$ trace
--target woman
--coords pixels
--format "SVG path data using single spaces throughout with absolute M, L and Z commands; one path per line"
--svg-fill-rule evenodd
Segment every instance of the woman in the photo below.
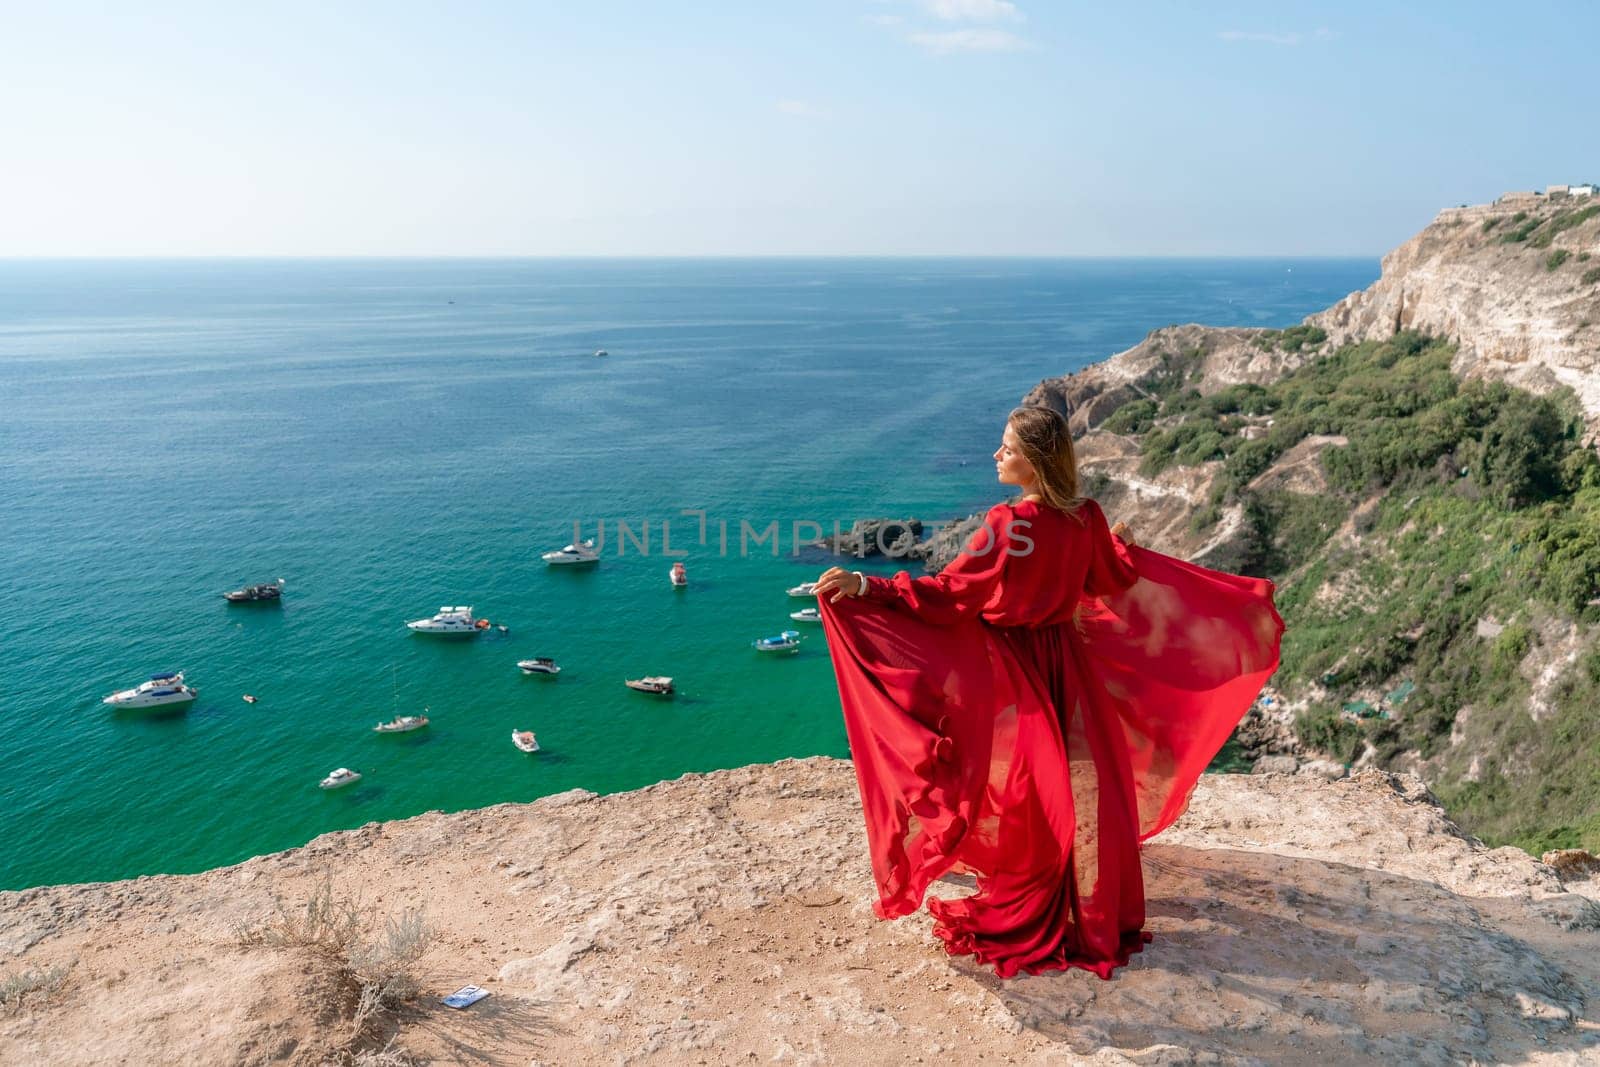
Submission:
M 994 457 L 999 481 L 1019 488 L 1020 499 L 994 506 L 961 555 L 936 576 L 880 578 L 831 567 L 817 586 L 865 815 L 881 918 L 915 912 L 931 882 L 953 869 L 973 873 L 978 887 L 969 897 L 929 901 L 937 935 L 951 954 L 971 954 L 1003 976 L 1080 966 L 1106 978 L 1147 942 L 1139 843 L 1175 821 L 1199 777 L 1277 666 L 1282 622 L 1273 606 L 1271 582 L 1218 573 L 1140 548 L 1114 535 L 1095 501 L 1081 496 L 1067 420 L 1051 409 L 1025 406 L 1012 412 Z

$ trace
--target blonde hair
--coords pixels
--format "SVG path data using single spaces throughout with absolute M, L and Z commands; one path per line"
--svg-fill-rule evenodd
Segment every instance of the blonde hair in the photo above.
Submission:
M 1077 459 L 1067 419 L 1054 409 L 1041 406 L 1023 406 L 1013 410 L 1008 417 L 1008 425 L 1015 434 L 1024 456 L 1032 466 L 1037 477 L 1036 489 L 1045 504 L 1060 511 L 1072 513 L 1081 505 Z

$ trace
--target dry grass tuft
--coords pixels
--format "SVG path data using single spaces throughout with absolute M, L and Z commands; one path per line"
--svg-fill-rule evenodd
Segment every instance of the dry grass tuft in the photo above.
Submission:
M 255 926 L 241 926 L 236 930 L 241 945 L 304 951 L 320 963 L 340 1014 L 348 1023 L 345 1039 L 339 1047 L 347 1061 L 382 1067 L 410 1064 L 406 1054 L 390 1045 L 380 1052 L 350 1052 L 371 1035 L 378 1021 L 420 994 L 415 968 L 435 943 L 435 934 L 419 909 L 406 909 L 397 916 L 386 917 L 378 930 L 376 909 L 362 906 L 359 900 L 335 895 L 330 874 L 305 901 L 295 906 L 275 897 L 272 917 Z
M 27 1001 L 47 999 L 61 987 L 70 968 L 66 965 L 56 965 L 46 969 L 30 968 L 13 975 L 0 976 L 0 1009 L 8 1012 L 19 1010 Z

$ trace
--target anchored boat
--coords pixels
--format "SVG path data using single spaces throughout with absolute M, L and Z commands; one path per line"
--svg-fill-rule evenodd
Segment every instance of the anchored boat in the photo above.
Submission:
M 569 565 L 592 564 L 599 562 L 600 557 L 594 546 L 594 539 L 588 539 L 565 546 L 559 550 L 544 553 L 540 558 L 549 565 Z
M 361 780 L 362 776 L 359 772 L 340 767 L 332 772 L 319 782 L 319 788 L 326 790 L 341 788 Z
M 247 586 L 226 592 L 222 595 L 231 603 L 243 603 L 269 601 L 280 601 L 284 579 L 279 577 L 274 583 L 264 583 Z
M 378 724 L 373 727 L 374 732 L 386 734 L 410 732 L 427 727 L 431 720 L 426 716 L 399 716 L 388 722 Z
M 185 685 L 183 671 L 156 673 L 146 681 L 133 688 L 116 692 L 104 698 L 102 703 L 120 709 L 139 709 L 187 704 L 197 698 L 198 690 Z
M 752 642 L 752 647 L 761 652 L 794 652 L 798 651 L 801 636 L 798 630 L 787 630 L 778 635 L 760 638 Z
M 474 619 L 471 606 L 442 606 L 437 613 L 430 618 L 409 621 L 405 624 L 413 632 L 432 635 L 447 636 L 470 636 L 475 635 L 488 627 L 488 621 Z M 483 626 L 477 625 L 482 621 Z

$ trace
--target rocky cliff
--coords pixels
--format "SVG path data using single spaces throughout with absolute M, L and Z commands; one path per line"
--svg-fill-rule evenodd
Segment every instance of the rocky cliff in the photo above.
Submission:
M 1335 345 L 1348 340 L 1382 339 L 1407 329 L 1454 341 L 1458 347 L 1456 370 L 1463 375 L 1501 378 L 1540 394 L 1562 384 L 1577 393 L 1590 419 L 1591 431 L 1600 427 L 1600 258 L 1600 201 L 1557 196 L 1522 199 L 1482 206 L 1447 209 L 1420 233 L 1384 257 L 1379 282 L 1307 320 L 1326 330 Z
M 1107 509 L 1138 524 L 1149 545 L 1225 570 L 1240 564 L 1240 513 L 1227 511 L 1220 526 L 1191 530 L 1190 519 L 1209 504 L 1216 467 L 1202 464 L 1169 469 L 1154 477 L 1139 472 L 1138 449 L 1123 433 L 1095 433 L 1118 411 L 1134 401 L 1177 390 L 1195 389 L 1206 395 L 1233 385 L 1271 383 L 1349 341 L 1386 340 L 1403 330 L 1451 341 L 1457 346 L 1454 368 L 1460 376 L 1500 379 L 1541 394 L 1565 385 L 1582 403 L 1591 437 L 1600 432 L 1600 201 L 1557 196 L 1446 210 L 1414 237 L 1384 257 L 1380 280 L 1288 331 L 1184 325 L 1155 330 L 1136 346 L 1076 373 L 1040 382 L 1022 402 L 1049 404 L 1067 412 L 1080 438 L 1080 459 Z M 1284 460 L 1314 472 L 1305 453 Z M 948 556 L 935 553 L 930 562 L 941 565 Z
M 1600 428 L 1600 200 L 1542 197 L 1442 211 L 1426 228 L 1383 258 L 1380 280 L 1304 321 L 1313 343 L 1263 344 L 1280 331 L 1188 325 L 1158 329 L 1136 346 L 1075 374 L 1040 382 L 1024 402 L 1051 402 L 1069 407 L 1079 432 L 1096 427 L 1126 402 L 1174 380 L 1205 393 L 1233 384 L 1272 382 L 1316 355 L 1350 341 L 1385 340 L 1406 329 L 1456 343 L 1458 374 L 1503 379 L 1540 394 L 1564 384 L 1579 396 L 1592 429 Z
M 1562 863 L 1567 876 L 1515 849 L 1490 850 L 1459 832 L 1415 778 L 1370 772 L 1334 783 L 1306 775 L 1206 776 L 1183 820 L 1144 850 L 1152 945 L 1110 983 L 1081 972 L 1002 980 L 935 947 L 925 914 L 888 924 L 875 919 L 861 816 L 849 763 L 821 758 L 694 776 L 607 798 L 579 792 L 459 814 L 435 814 L 323 836 L 304 847 L 202 874 L 0 893 L 0 979 L 50 972 L 57 980 L 31 994 L 0 993 L 0 1061 L 9 1064 L 223 1064 L 356 1062 L 521 1063 L 1328 1063 L 1583 1063 L 1600 1057 L 1600 888 L 1582 863 Z M 347 1025 L 316 953 L 240 936 L 273 916 L 275 903 L 313 900 L 327 881 L 340 898 L 360 899 L 379 916 L 420 908 L 437 939 L 417 967 L 422 996 L 389 1016 L 357 1048 L 340 1050 Z M 436 998 L 469 982 L 489 988 L 491 997 L 459 1012 Z M 971 882 L 952 876 L 938 892 L 960 895 Z

